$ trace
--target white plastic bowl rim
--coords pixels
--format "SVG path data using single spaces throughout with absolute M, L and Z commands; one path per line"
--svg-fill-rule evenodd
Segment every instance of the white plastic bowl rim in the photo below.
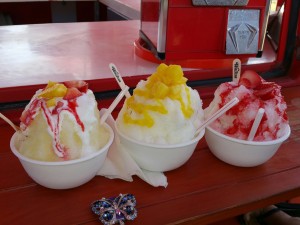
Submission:
M 247 145 L 271 145 L 283 142 L 284 141 L 290 136 L 291 130 L 289 124 L 286 128 L 287 131 L 286 132 L 283 136 L 277 139 L 268 141 L 251 141 L 243 140 L 231 137 L 223 134 L 219 132 L 208 126 L 206 128 L 213 133 L 230 141 L 239 143 Z
M 196 137 L 193 138 L 193 139 L 186 142 L 184 142 L 176 144 L 154 144 L 143 142 L 137 140 L 127 136 L 121 132 L 118 128 L 117 123 L 115 123 L 115 129 L 117 130 L 118 134 L 122 136 L 123 138 L 128 140 L 134 143 L 145 146 L 149 147 L 158 148 L 170 149 L 182 147 L 187 146 L 196 142 L 200 140 L 204 135 L 205 129 L 201 130 Z
M 34 164 L 50 166 L 61 166 L 79 163 L 85 161 L 89 160 L 99 155 L 103 152 L 107 150 L 107 149 L 112 143 L 114 139 L 114 133 L 112 129 L 108 124 L 104 123 L 103 125 L 104 125 L 106 129 L 109 133 L 110 137 L 108 141 L 100 150 L 90 154 L 84 157 L 78 159 L 63 161 L 56 162 L 42 161 L 31 159 L 23 155 L 17 150 L 16 149 L 14 143 L 17 136 L 17 132 L 16 134 L 15 132 L 11 139 L 10 144 L 11 149 L 14 154 L 20 159 Z

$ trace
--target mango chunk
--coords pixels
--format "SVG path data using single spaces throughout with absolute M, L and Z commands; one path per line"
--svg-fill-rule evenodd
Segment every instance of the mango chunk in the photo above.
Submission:
M 44 88 L 47 89 L 57 84 L 57 82 L 49 81 L 48 82 L 48 83 L 46 87 Z
M 178 65 L 171 65 L 166 69 L 165 73 L 165 77 L 166 77 L 169 84 L 172 85 L 185 84 L 187 80 L 184 76 L 183 72 L 180 66 Z
M 47 99 L 46 104 L 48 108 L 51 107 L 56 106 L 56 100 L 57 99 L 53 98 L 48 100 Z
M 37 96 L 39 97 L 49 99 L 59 97 L 64 97 L 67 91 L 67 87 L 65 87 L 65 85 L 57 83 L 45 89 Z
M 152 90 L 152 95 L 156 98 L 161 99 L 165 98 L 168 94 L 169 90 L 169 87 L 163 83 L 159 81 L 160 82 L 157 82 L 153 85 Z
M 157 67 L 157 70 L 156 68 L 157 73 L 161 74 L 164 73 L 164 72 L 168 67 L 166 64 L 162 63 Z

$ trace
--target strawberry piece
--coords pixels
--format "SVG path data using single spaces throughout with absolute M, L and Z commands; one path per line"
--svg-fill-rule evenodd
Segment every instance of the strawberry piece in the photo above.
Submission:
M 67 89 L 67 92 L 63 99 L 68 100 L 76 98 L 82 95 L 82 94 L 78 89 L 74 87 L 71 87 Z
M 240 78 L 239 83 L 239 85 L 244 85 L 245 87 L 253 89 L 260 86 L 262 82 L 262 78 L 254 71 L 250 70 L 248 70 L 244 72 Z
M 72 87 L 76 88 L 81 92 L 86 93 L 88 89 L 88 83 L 84 81 L 80 80 L 74 80 L 70 81 L 66 81 L 62 83 L 68 88 L 72 88 Z
M 258 89 L 254 91 L 254 94 L 262 99 L 262 100 L 266 100 L 274 98 L 275 96 L 280 94 L 280 87 L 276 84 L 273 82 L 265 82 Z

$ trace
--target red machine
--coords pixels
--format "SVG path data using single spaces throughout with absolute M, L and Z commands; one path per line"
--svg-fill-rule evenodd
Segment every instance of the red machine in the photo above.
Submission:
M 262 53 L 263 49 L 269 15 L 271 0 L 141 0 L 141 22 L 140 37 L 156 57 L 161 60 L 203 59 L 233 58 L 236 57 L 242 58 L 255 56 L 260 57 Z

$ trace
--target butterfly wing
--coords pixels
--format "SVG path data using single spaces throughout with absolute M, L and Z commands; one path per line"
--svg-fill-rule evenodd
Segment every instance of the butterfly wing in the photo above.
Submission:
M 136 205 L 136 200 L 134 196 L 135 195 L 129 194 L 119 195 L 115 200 L 116 203 L 117 201 L 118 207 L 118 208 L 122 213 L 125 218 L 125 219 L 130 220 L 134 220 L 137 216 L 137 211 L 135 207 Z
M 95 214 L 99 216 L 99 220 L 105 225 L 107 225 L 114 224 L 116 221 L 116 213 L 114 205 L 114 201 L 110 199 L 106 199 L 102 198 L 104 199 L 98 200 L 92 203 L 92 210 Z

